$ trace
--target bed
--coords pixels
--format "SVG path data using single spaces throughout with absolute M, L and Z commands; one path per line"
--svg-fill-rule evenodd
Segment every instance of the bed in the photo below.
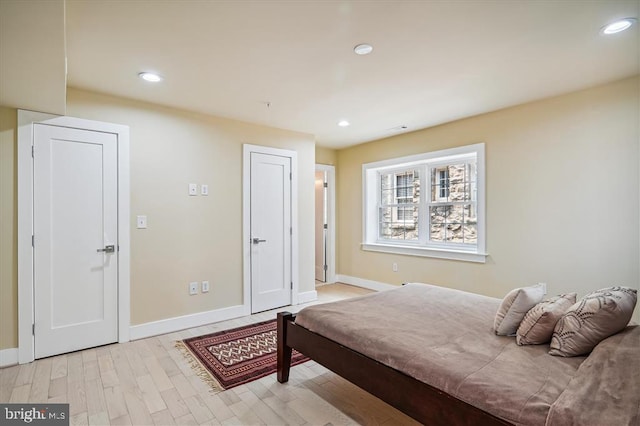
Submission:
M 632 326 L 600 343 L 589 356 L 565 358 L 548 355 L 548 345 L 517 346 L 513 337 L 497 336 L 492 332 L 493 319 L 501 300 L 493 298 L 424 284 L 409 284 L 399 288 L 352 299 L 307 307 L 296 314 L 278 313 L 278 382 L 285 383 L 289 376 L 291 350 L 295 349 L 424 424 L 471 425 L 500 425 L 637 424 L 640 420 L 640 328 Z

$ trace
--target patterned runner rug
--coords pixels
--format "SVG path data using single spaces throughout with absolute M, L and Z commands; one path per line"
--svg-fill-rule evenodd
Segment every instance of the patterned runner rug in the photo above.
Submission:
M 190 338 L 176 342 L 176 347 L 180 349 L 190 361 L 191 365 L 198 373 L 214 390 L 221 391 L 252 381 L 276 372 L 277 342 L 276 319 L 197 337 Z M 310 359 L 294 350 L 292 357 L 292 365 L 297 365 Z

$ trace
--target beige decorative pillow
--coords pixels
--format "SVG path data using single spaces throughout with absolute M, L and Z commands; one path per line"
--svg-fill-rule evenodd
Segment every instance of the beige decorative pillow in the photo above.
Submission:
M 543 289 L 541 285 L 537 285 L 529 287 L 519 288 L 510 291 L 504 298 L 496 314 L 494 322 L 494 330 L 496 335 L 514 335 L 526 313 L 543 299 L 544 293 Z
M 610 287 L 593 292 L 587 295 L 577 303 L 572 306 L 558 322 L 555 327 L 550 346 L 550 354 L 567 357 L 587 354 L 602 340 L 624 329 L 631 319 L 637 300 L 637 290 L 625 287 Z
M 516 341 L 518 345 L 526 345 L 543 344 L 550 341 L 556 324 L 558 321 L 571 306 L 576 303 L 577 293 L 569 293 L 547 299 L 539 303 L 527 312 L 524 318 L 518 328 L 516 335 Z

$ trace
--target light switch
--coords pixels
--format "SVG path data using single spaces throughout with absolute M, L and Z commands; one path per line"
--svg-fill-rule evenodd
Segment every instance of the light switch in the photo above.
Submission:
M 197 194 L 197 184 L 193 183 L 190 183 L 189 186 L 189 195 L 192 196 L 196 196 Z
M 137 229 L 146 229 L 147 227 L 147 216 L 145 215 L 138 215 L 137 218 Z
M 208 195 L 208 185 L 204 184 L 202 185 L 201 186 L 201 195 L 206 196 Z

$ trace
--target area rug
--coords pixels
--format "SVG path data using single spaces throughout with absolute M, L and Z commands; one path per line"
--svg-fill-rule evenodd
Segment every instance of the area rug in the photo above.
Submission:
M 176 347 L 183 352 L 198 375 L 210 385 L 214 391 L 226 390 L 242 384 L 247 383 L 276 372 L 277 352 L 277 323 L 275 319 L 246 326 L 182 340 L 176 343 Z M 294 350 L 292 356 L 292 365 L 297 365 L 310 359 Z

